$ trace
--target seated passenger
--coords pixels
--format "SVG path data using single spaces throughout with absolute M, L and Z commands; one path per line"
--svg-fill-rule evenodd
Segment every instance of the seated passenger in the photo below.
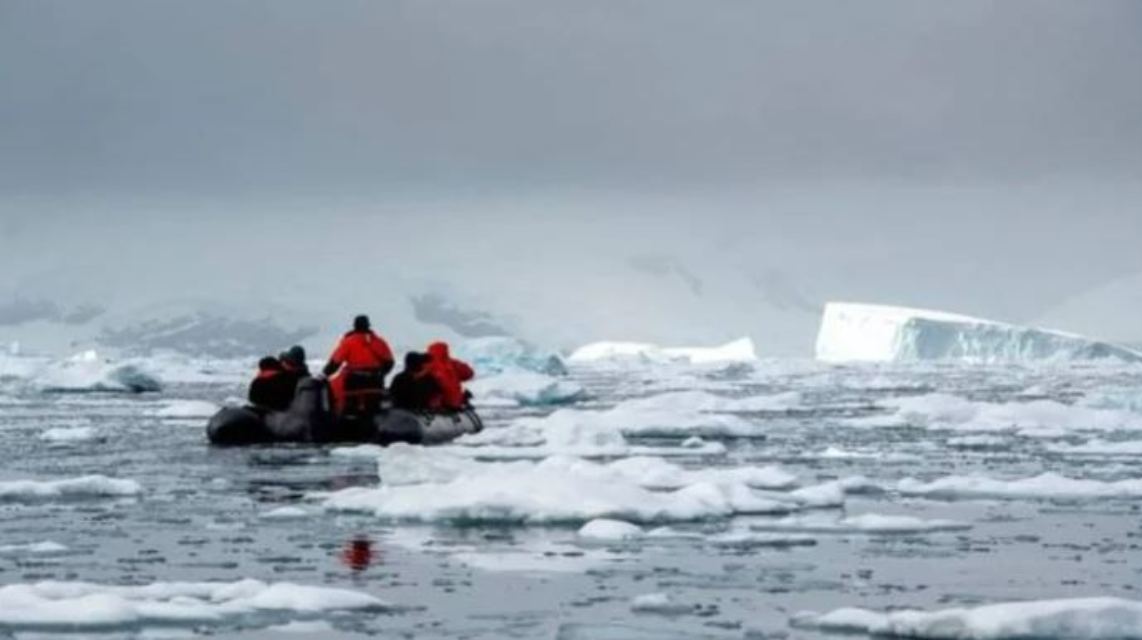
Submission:
M 339 374 L 337 379 L 331 381 L 335 407 L 339 413 L 347 411 L 355 413 L 373 414 L 378 410 L 384 387 L 384 378 L 393 368 L 393 355 L 386 341 L 371 330 L 369 317 L 362 315 L 355 318 L 352 331 L 345 334 L 335 349 L 324 369 L 324 374 L 329 377 Z
M 286 374 L 280 361 L 273 357 L 265 357 L 260 360 L 258 366 L 259 370 L 256 377 L 249 386 L 248 399 L 254 406 L 273 411 L 284 411 L 288 409 L 293 399 L 296 383 L 291 377 Z
M 390 389 L 394 408 L 410 411 L 424 411 L 428 409 L 432 396 L 437 393 L 439 387 L 434 378 L 428 375 L 424 375 L 424 369 L 428 359 L 427 354 L 416 352 L 408 352 L 405 357 L 404 370 L 393 378 Z
M 467 363 L 451 358 L 447 343 L 437 341 L 428 347 L 429 360 L 424 369 L 424 374 L 434 379 L 439 388 L 429 399 L 429 409 L 439 411 L 459 411 L 465 407 L 468 397 L 462 385 L 474 377 L 474 371 Z

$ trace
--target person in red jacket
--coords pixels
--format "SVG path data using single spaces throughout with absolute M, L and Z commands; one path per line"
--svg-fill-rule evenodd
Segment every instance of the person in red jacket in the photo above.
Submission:
M 394 362 L 393 354 L 387 342 L 373 331 L 368 316 L 360 315 L 355 318 L 352 330 L 343 336 L 323 370 L 324 374 L 329 377 L 334 406 L 338 413 L 350 412 L 371 415 L 377 412 L 384 389 L 385 376 L 392 370 Z
M 475 374 L 471 366 L 461 361 L 452 358 L 447 343 L 437 342 L 430 345 L 427 350 L 429 360 L 422 370 L 421 375 L 431 376 L 437 382 L 437 390 L 429 399 L 429 409 L 439 411 L 457 411 L 463 409 L 467 399 L 463 384 L 473 378 Z

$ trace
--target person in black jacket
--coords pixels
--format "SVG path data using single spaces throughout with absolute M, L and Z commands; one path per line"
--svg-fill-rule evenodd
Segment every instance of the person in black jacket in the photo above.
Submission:
M 402 409 L 410 411 L 424 411 L 429 408 L 430 400 L 438 390 L 438 386 L 434 378 L 424 370 L 429 358 L 426 354 L 413 351 L 406 354 L 404 370 L 393 378 L 390 387 L 390 391 L 394 408 Z
M 258 366 L 259 371 L 255 379 L 251 382 L 248 393 L 249 402 L 257 407 L 272 411 L 284 411 L 288 409 L 293 399 L 296 387 L 296 379 L 285 371 L 279 359 L 272 357 L 265 357 L 260 360 Z

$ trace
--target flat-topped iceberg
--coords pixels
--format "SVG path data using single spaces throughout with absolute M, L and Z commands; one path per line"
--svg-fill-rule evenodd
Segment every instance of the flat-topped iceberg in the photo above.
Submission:
M 818 359 L 827 362 L 907 362 L 941 360 L 988 363 L 1117 359 L 1125 362 L 1142 363 L 1142 353 L 1128 348 L 1064 332 L 1014 325 L 950 313 L 870 304 L 831 303 L 826 306 L 817 340 L 816 353 Z

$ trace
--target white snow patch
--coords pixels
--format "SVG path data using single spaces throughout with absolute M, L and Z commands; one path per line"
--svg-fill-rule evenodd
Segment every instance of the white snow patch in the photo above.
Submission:
M 57 480 L 18 480 L 0 481 L 0 501 L 45 500 L 59 498 L 77 498 L 139 495 L 143 489 L 135 480 L 110 478 L 102 475 L 89 475 L 81 477 Z
M 874 636 L 943 640 L 1026 640 L 1056 638 L 1072 640 L 1142 640 L 1142 603 L 1115 598 L 1104 597 L 1000 603 L 970 608 L 955 608 L 931 612 L 919 611 L 897 611 L 885 613 L 853 608 L 841 609 L 822 615 L 806 612 L 793 617 L 793 625 L 833 632 L 866 634 Z
M 934 311 L 868 304 L 830 303 L 825 307 L 816 347 L 817 359 L 828 362 L 908 362 L 932 360 L 947 360 L 977 363 L 1089 360 L 1113 358 L 1128 362 L 1142 362 L 1142 353 L 1126 348 L 1072 334 L 1049 330 L 1018 326 L 960 315 Z
M 267 583 L 255 580 L 243 580 L 236 582 L 159 582 L 141 586 L 115 586 L 78 582 L 43 582 L 32 584 L 13 584 L 0 587 L 0 627 L 27 628 L 112 629 L 147 623 L 208 624 L 269 614 L 287 617 L 296 617 L 341 610 L 381 609 L 388 605 L 371 595 L 349 590 L 282 583 Z

